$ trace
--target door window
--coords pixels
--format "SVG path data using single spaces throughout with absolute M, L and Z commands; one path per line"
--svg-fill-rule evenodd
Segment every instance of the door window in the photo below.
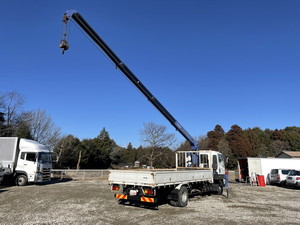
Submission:
M 36 153 L 27 153 L 26 160 L 29 161 L 36 162 Z
M 219 164 L 222 165 L 224 164 L 224 158 L 222 154 L 218 154 L 218 156 Z

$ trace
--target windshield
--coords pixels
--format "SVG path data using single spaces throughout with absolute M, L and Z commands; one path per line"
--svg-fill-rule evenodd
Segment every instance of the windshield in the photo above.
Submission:
M 41 152 L 40 154 L 39 152 L 38 158 L 38 162 L 43 164 L 52 163 L 51 153 L 49 153 Z

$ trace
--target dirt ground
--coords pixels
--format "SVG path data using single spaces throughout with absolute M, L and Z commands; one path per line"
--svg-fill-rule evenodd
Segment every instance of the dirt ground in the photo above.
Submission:
M 167 204 L 160 205 L 157 210 L 145 207 L 139 207 L 122 205 L 118 204 L 111 191 L 106 180 L 74 181 L 61 181 L 57 180 L 45 185 L 31 185 L 23 187 L 12 186 L 8 187 L 0 186 L 0 224 L 73 224 L 123 224 L 152 224 L 242 224 L 300 224 L 300 189 L 289 189 L 275 186 L 259 187 L 253 187 L 237 183 L 230 183 L 230 198 L 228 199 L 224 196 L 210 195 L 212 196 L 197 196 L 191 199 L 187 207 L 183 208 L 173 207 Z

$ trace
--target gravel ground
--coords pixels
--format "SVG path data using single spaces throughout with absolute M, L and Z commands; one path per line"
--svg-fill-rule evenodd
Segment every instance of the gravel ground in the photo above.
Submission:
M 55 181 L 45 185 L 31 185 L 23 187 L 18 187 L 14 186 L 8 187 L 0 186 L 0 224 L 92 224 L 144 224 L 228 224 L 300 224 L 300 189 L 289 189 L 275 186 L 259 187 L 253 187 L 242 184 L 234 183 L 230 183 L 230 198 L 228 199 L 224 196 L 210 195 L 212 196 L 197 196 L 191 199 L 187 207 L 183 208 L 173 207 L 167 204 L 160 205 L 157 211 L 146 207 L 139 207 L 123 205 L 118 204 L 105 180 L 92 180 L 88 181 Z

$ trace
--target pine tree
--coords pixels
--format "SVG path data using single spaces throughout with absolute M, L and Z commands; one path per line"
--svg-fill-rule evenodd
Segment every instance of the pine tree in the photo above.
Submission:
M 104 126 L 103 128 L 100 132 L 100 134 L 96 137 L 99 139 L 104 141 L 105 140 L 110 140 L 109 134 L 106 130 Z
M 223 137 L 224 137 L 225 133 L 223 129 L 220 125 L 216 125 L 214 131 L 211 131 L 207 133 L 208 141 L 208 147 L 209 149 L 218 150 L 218 146 Z
M 249 128 L 250 129 L 246 129 L 244 132 L 251 146 L 251 153 L 250 151 L 249 156 L 256 157 L 254 156 L 258 156 L 260 148 L 260 145 L 258 136 Z
M 237 125 L 233 125 L 229 131 L 227 133 L 227 138 L 229 146 L 233 153 L 235 157 L 247 157 L 251 155 L 251 147 L 250 143 L 247 138 L 242 129 Z

